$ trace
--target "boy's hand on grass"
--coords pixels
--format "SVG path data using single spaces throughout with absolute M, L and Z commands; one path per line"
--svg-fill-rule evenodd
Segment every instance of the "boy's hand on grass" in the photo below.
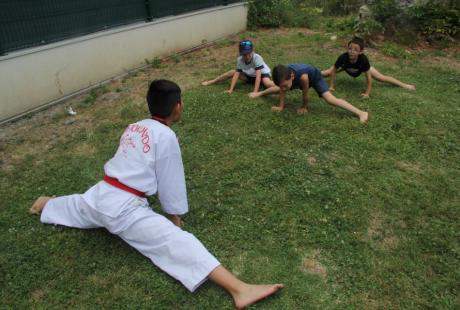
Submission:
M 170 219 L 173 223 L 174 224 L 180 228 L 183 228 L 184 224 L 184 222 L 180 216 L 178 215 L 170 215 Z
M 336 87 L 333 86 L 329 87 L 329 91 L 332 92 L 336 91 L 335 90 L 335 88 Z
M 230 94 L 234 91 L 232 90 L 228 90 L 224 91 L 224 93 Z
M 363 99 L 369 98 L 371 96 L 367 93 L 362 93 L 361 96 Z
M 283 111 L 285 109 L 282 107 L 276 106 L 272 106 L 271 111 L 274 112 L 278 112 L 278 113 Z

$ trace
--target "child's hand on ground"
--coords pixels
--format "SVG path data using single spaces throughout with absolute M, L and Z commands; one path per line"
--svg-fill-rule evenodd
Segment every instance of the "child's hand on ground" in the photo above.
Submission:
M 247 95 L 251 98 L 255 98 L 259 97 L 259 93 L 257 92 L 252 92 Z
M 173 223 L 174 224 L 180 228 L 183 228 L 184 224 L 184 222 L 180 216 L 178 215 L 170 215 L 170 219 Z
M 234 90 L 225 90 L 224 93 L 231 94 L 233 91 Z
M 363 93 L 362 92 L 361 97 L 365 99 L 370 97 L 371 96 L 367 93 Z
M 297 113 L 300 114 L 304 114 L 308 112 L 308 109 L 304 107 L 301 107 L 297 109 Z
M 336 91 L 335 90 L 335 87 L 329 87 L 329 91 L 332 92 Z
M 271 111 L 274 112 L 281 112 L 285 109 L 282 107 L 276 106 L 272 106 Z

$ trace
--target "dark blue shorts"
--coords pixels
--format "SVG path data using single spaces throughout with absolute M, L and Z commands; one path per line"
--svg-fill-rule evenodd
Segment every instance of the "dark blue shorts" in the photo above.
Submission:
M 249 76 L 247 75 L 243 72 L 241 72 L 242 75 L 246 77 L 246 83 L 251 84 L 255 84 L 256 78 L 256 77 Z M 270 78 L 270 74 L 262 74 L 261 76 L 261 80 L 266 77 Z
M 322 97 L 322 93 L 323 94 L 328 91 L 329 91 L 329 87 L 326 81 L 320 75 L 314 82 L 313 80 L 311 87 L 314 88 L 317 93 L 319 97 Z

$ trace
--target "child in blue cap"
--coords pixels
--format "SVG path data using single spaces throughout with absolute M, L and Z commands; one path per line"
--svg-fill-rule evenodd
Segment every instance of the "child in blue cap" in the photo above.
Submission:
M 225 92 L 230 94 L 232 93 L 238 80 L 241 80 L 247 83 L 254 85 L 253 91 L 248 95 L 251 97 L 257 97 L 259 96 L 278 92 L 279 88 L 275 85 L 271 79 L 271 70 L 260 55 L 254 52 L 254 46 L 252 41 L 248 40 L 239 41 L 239 51 L 240 55 L 237 60 L 236 69 L 228 71 L 213 79 L 202 82 L 201 84 L 205 86 L 211 85 L 218 82 L 230 79 L 231 78 L 230 88 Z M 264 91 L 259 92 L 261 83 L 265 87 Z

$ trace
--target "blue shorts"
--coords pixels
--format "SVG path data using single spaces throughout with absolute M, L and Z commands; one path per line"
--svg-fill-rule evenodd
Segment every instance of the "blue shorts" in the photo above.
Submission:
M 329 87 L 326 81 L 321 76 L 314 81 L 313 80 L 311 87 L 314 88 L 317 93 L 319 97 L 322 97 L 322 93 L 323 94 L 328 91 L 329 91 Z

